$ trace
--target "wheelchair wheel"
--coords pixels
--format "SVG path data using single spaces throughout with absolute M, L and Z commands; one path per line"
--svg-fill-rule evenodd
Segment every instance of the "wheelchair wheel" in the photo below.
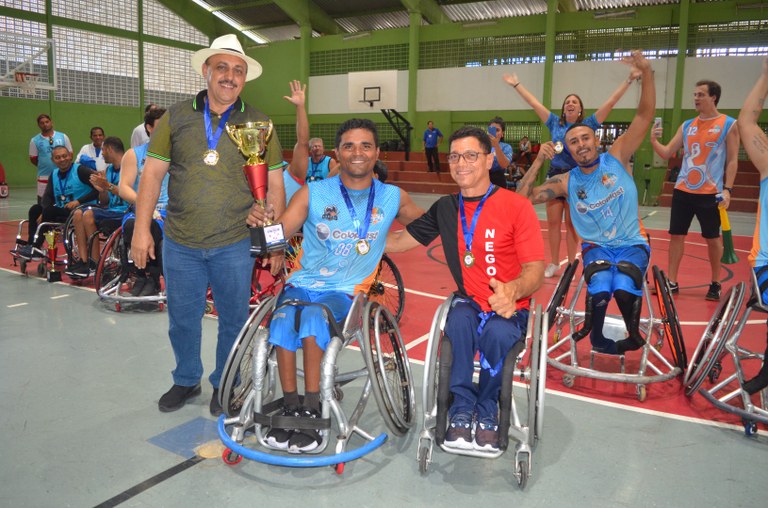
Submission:
M 231 349 L 224 367 L 219 388 L 219 403 L 228 416 L 234 416 L 238 414 L 253 385 L 253 354 L 254 340 L 257 334 L 269 326 L 269 322 L 276 303 L 276 297 L 270 296 L 262 301 L 259 306 L 249 317 L 235 341 Z
M 109 238 L 103 248 L 100 257 L 94 277 L 94 285 L 100 297 L 103 293 L 112 289 L 117 285 L 121 284 L 122 260 L 122 228 L 118 228 Z
M 745 293 L 745 286 L 743 282 L 732 287 L 718 305 L 707 325 L 689 363 L 684 380 L 685 392 L 689 397 L 696 393 L 701 385 L 718 366 L 722 353 L 735 321 Z
M 391 259 L 385 253 L 380 261 L 375 278 L 368 293 L 368 297 L 370 301 L 375 301 L 387 307 L 398 322 L 399 322 L 404 309 L 405 297 L 405 291 L 401 275 L 399 270 Z
M 653 267 L 653 273 L 657 299 L 663 322 L 665 334 L 667 338 L 673 358 L 673 364 L 683 370 L 687 368 L 687 355 L 677 312 L 675 304 L 670 292 L 667 278 L 663 271 L 655 265 Z
M 546 311 L 548 315 L 549 330 L 554 325 L 556 318 L 557 308 L 563 304 L 568 293 L 572 281 L 579 264 L 579 260 L 577 259 L 567 266 L 557 285 L 547 306 Z
M 303 234 L 299 232 L 289 239 L 286 249 L 285 260 L 285 271 L 287 275 L 293 271 L 302 251 Z
M 396 321 L 388 309 L 377 302 L 368 302 L 364 311 L 368 324 L 364 329 L 365 359 L 369 374 L 374 377 L 371 381 L 373 394 L 386 425 L 397 436 L 403 436 L 413 424 L 415 413 L 415 400 L 412 375 L 406 351 Z
M 538 438 L 538 427 L 537 420 L 539 413 L 543 408 L 539 407 L 540 384 L 544 384 L 544 378 L 542 377 L 540 352 L 542 349 L 546 350 L 546 345 L 542 343 L 541 319 L 537 313 L 532 312 L 531 316 L 534 320 L 533 326 L 529 364 L 528 411 L 528 428 L 530 445 L 533 445 Z M 540 311 L 541 307 L 536 310 Z

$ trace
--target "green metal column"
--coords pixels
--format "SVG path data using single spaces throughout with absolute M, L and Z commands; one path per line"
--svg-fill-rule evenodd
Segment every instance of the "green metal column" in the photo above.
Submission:
M 139 103 L 139 112 L 142 117 L 140 121 L 144 122 L 145 93 L 144 52 L 144 35 L 143 12 L 143 8 L 144 0 L 140 0 L 137 5 L 138 37 L 137 43 L 138 45 L 138 59 Z
M 678 54 L 676 59 L 675 72 L 675 83 L 672 116 L 670 132 L 663 138 L 668 141 L 676 131 L 681 122 L 683 93 L 686 57 L 688 43 L 690 4 L 690 0 L 680 0 L 679 30 L 678 47 Z
M 309 79 L 310 59 L 310 49 L 312 38 L 312 28 L 310 24 L 300 24 L 300 76 L 299 78 L 302 83 L 307 84 Z
M 421 17 L 421 13 L 414 10 L 409 10 L 409 48 L 408 71 L 408 110 L 406 116 L 411 125 L 415 126 L 416 122 L 417 93 L 419 62 L 419 48 Z M 412 152 L 416 142 L 414 135 L 417 129 L 411 131 L 411 150 Z
M 545 60 L 544 71 L 543 88 L 541 100 L 542 104 L 551 109 L 552 107 L 552 94 L 553 74 L 555 50 L 556 30 L 556 19 L 558 7 L 558 0 L 547 0 L 547 9 L 545 35 Z M 548 130 L 542 128 L 542 137 L 542 141 L 551 139 Z

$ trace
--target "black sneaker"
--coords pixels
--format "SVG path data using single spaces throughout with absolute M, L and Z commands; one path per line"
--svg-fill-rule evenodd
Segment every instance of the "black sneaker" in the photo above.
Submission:
M 288 448 L 289 453 L 299 453 L 308 452 L 316 449 L 320 444 L 322 439 L 319 431 L 314 429 L 296 429 L 289 439 Z M 298 417 L 310 419 L 316 419 L 320 417 L 319 413 L 313 409 L 305 408 L 301 408 Z
M 219 396 L 218 398 L 219 390 L 214 388 L 211 400 L 209 406 L 210 414 L 216 417 L 220 416 L 224 412 L 219 402 Z
M 77 261 L 70 267 L 64 272 L 72 278 L 83 279 L 89 277 L 89 270 L 88 266 L 85 262 L 81 261 Z
M 668 283 L 670 293 L 675 294 L 679 293 L 679 283 L 670 281 Z
M 293 429 L 273 427 L 267 434 L 266 441 L 268 445 L 274 448 L 282 450 L 287 450 L 289 446 L 289 441 L 294 433 Z M 298 417 L 300 414 L 297 408 L 284 408 L 280 416 L 289 417 Z
M 721 284 L 718 282 L 712 282 L 709 287 L 709 289 L 705 297 L 706 300 L 713 301 L 719 301 L 721 297 Z
M 24 245 L 18 249 L 17 253 L 18 257 L 22 258 L 29 261 L 32 261 L 45 259 L 46 253 L 42 250 L 32 245 Z
M 147 278 L 145 283 L 141 289 L 138 295 L 142 297 L 147 296 L 156 295 L 158 292 L 158 286 L 156 282 L 153 278 Z
M 138 297 L 141 293 L 145 284 L 147 283 L 148 277 L 135 277 L 133 286 L 130 291 L 131 296 Z
M 450 420 L 444 441 L 445 446 L 452 448 L 463 449 L 473 449 L 472 428 L 473 415 L 468 412 L 457 412 Z
M 174 384 L 160 399 L 158 405 L 160 412 L 170 412 L 175 411 L 183 407 L 188 399 L 201 393 L 201 388 L 200 384 L 193 386 L 183 386 Z

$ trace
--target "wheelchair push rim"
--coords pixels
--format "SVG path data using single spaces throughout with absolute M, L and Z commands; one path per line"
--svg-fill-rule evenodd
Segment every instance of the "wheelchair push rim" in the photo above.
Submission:
M 686 370 L 688 360 L 677 310 L 669 288 L 668 280 L 664 272 L 654 265 L 653 272 L 655 286 L 659 309 L 661 313 L 665 335 L 667 339 L 673 359 L 674 365 L 682 370 Z

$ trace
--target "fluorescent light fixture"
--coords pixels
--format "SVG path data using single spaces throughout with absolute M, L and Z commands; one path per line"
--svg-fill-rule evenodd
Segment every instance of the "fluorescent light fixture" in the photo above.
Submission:
M 495 20 L 488 20 L 484 21 L 480 21 L 464 23 L 462 24 L 462 28 L 477 28 L 481 27 L 494 26 L 499 23 Z
M 631 19 L 635 18 L 636 12 L 635 10 L 627 10 L 625 11 L 607 11 L 595 12 L 593 15 L 593 19 L 597 20 L 600 19 Z
M 358 32 L 346 35 L 343 36 L 343 40 L 350 40 L 359 39 L 367 37 L 368 37 L 372 34 L 368 31 L 360 31 L 362 32 Z
M 193 2 L 235 29 L 251 40 L 259 44 L 267 44 L 269 41 L 263 38 L 253 31 L 245 30 L 245 27 L 223 12 L 217 10 L 213 10 L 214 8 L 206 2 L 202 0 L 193 0 Z

